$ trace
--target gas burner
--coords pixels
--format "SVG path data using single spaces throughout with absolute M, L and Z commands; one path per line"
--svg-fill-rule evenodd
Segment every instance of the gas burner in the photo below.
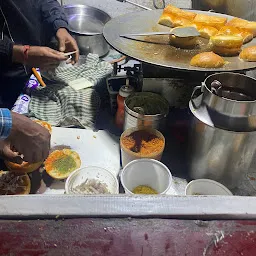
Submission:
M 133 60 L 128 60 L 128 61 L 124 63 L 119 65 L 116 62 L 114 65 L 114 69 L 113 74 L 111 77 L 107 78 L 107 86 L 110 97 L 110 102 L 111 110 L 112 114 L 115 114 L 117 109 L 117 95 L 121 87 L 126 84 L 126 80 L 129 79 L 129 83 L 133 88 L 134 86 L 135 91 L 142 91 L 143 79 L 142 65 L 140 62 Z

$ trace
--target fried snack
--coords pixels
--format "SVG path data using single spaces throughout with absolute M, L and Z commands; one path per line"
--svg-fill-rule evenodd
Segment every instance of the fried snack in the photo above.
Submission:
M 218 35 L 210 38 L 210 42 L 209 43 L 211 47 L 213 52 L 222 56 L 234 56 L 239 54 L 241 50 L 241 48 L 243 44 L 243 38 L 240 36 L 222 35 Z
M 212 49 L 212 51 L 221 56 L 231 57 L 234 56 L 238 56 L 241 51 L 241 48 L 229 48 L 214 46 L 210 49 Z
M 244 29 L 240 29 L 232 26 L 225 26 L 221 28 L 217 34 L 218 35 L 224 35 L 241 36 L 243 38 L 243 42 L 244 44 L 247 43 L 253 39 L 253 34 L 249 32 Z
M 176 18 L 174 15 L 174 19 L 173 21 L 174 27 L 187 26 L 191 26 L 191 22 L 188 20 L 184 18 L 176 16 Z
M 239 36 L 240 34 L 243 38 L 243 43 L 245 44 L 251 41 L 252 39 L 253 41 L 254 35 L 250 32 L 245 30 L 241 30 Z
M 52 127 L 48 122 L 40 120 L 34 120 L 34 122 L 35 122 L 42 126 L 43 127 L 44 127 L 48 130 L 51 135 L 52 133 Z
M 165 9 L 164 8 L 164 12 L 168 13 L 172 15 L 174 15 L 180 18 L 183 18 L 190 21 L 193 21 L 194 17 L 195 19 L 196 13 L 185 11 L 179 8 L 172 5 L 167 5 Z
M 190 21 L 184 18 L 172 15 L 172 14 L 164 12 L 161 16 L 158 22 L 159 24 L 173 28 L 173 27 L 182 26 L 190 25 L 191 23 Z
M 204 14 L 197 14 L 193 22 L 201 25 L 214 27 L 219 30 L 222 27 L 226 24 L 227 20 L 228 19 L 223 17 L 217 16 L 212 16 Z
M 56 150 L 51 153 L 48 157 L 45 162 L 45 169 L 46 171 L 52 178 L 57 179 L 64 179 L 68 177 L 73 171 L 81 167 L 81 162 L 80 157 L 78 153 L 69 149 L 64 149 L 62 150 Z
M 203 38 L 210 39 L 210 37 L 216 35 L 218 33 L 218 29 L 214 28 L 216 27 L 206 26 L 199 24 L 194 23 L 192 26 L 195 27 Z
M 158 22 L 158 24 L 163 25 L 169 27 L 174 27 L 174 18 L 173 16 L 169 14 L 164 12 L 161 16 Z
M 256 22 L 252 21 L 248 21 L 243 19 L 238 18 L 234 18 L 226 24 L 229 26 L 232 26 L 237 28 L 245 30 L 253 34 L 254 38 L 256 35 Z
M 33 164 L 24 161 L 20 164 L 15 163 L 8 161 L 4 161 L 5 164 L 8 169 L 9 170 L 16 173 L 30 173 L 38 169 L 43 164 L 43 160 L 42 162 L 35 163 L 31 163 Z
M 5 171 L 0 171 L 0 195 L 22 195 L 29 194 L 30 192 L 31 186 L 31 182 L 29 176 L 26 174 L 18 174 L 13 172 Z
M 239 56 L 240 58 L 241 59 L 248 62 L 256 62 L 256 46 L 251 46 L 253 47 L 250 47 L 243 49 Z
M 224 66 L 225 65 L 225 61 L 223 58 L 216 54 L 212 52 L 204 52 L 194 56 L 191 60 L 190 65 L 192 66 L 204 68 L 219 68 Z

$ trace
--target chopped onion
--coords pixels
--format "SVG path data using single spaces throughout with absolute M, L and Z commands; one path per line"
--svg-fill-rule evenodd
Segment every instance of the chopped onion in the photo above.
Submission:
M 86 179 L 86 181 L 75 187 L 71 189 L 72 192 L 76 194 L 110 194 L 110 193 L 107 187 L 108 187 L 106 183 L 101 182 L 95 179 Z

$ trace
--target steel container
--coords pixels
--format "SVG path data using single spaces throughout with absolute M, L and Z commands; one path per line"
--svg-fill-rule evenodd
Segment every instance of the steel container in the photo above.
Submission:
M 201 86 L 196 86 L 192 94 L 191 101 L 195 109 L 205 106 L 208 110 L 211 119 L 216 126 L 229 130 L 236 131 L 251 131 L 256 130 L 256 79 L 241 74 L 224 72 L 211 75 L 207 77 Z M 212 82 L 216 80 L 222 84 L 220 95 L 212 92 L 211 87 Z
M 250 169 L 255 170 L 256 166 L 255 144 L 256 138 L 256 131 L 248 132 L 235 132 L 222 129 L 215 127 L 211 119 L 208 111 L 206 107 L 201 107 L 197 109 L 194 108 L 192 102 L 190 102 L 189 107 L 192 114 L 192 119 L 189 138 L 188 155 L 189 173 L 191 178 L 196 179 L 212 179 L 221 183 L 231 189 L 232 189 L 238 186 L 242 179 L 244 174 L 248 172 Z
M 139 92 L 133 94 L 126 98 L 125 103 L 125 117 L 124 130 L 126 130 L 133 127 L 144 128 L 144 127 L 149 128 L 160 130 L 164 130 L 166 123 L 166 118 L 169 112 L 169 104 L 167 100 L 161 96 L 155 93 L 147 92 Z M 148 106 L 152 106 L 152 112 L 146 110 L 146 114 L 143 108 L 146 104 Z
M 106 55 L 109 51 L 110 47 L 104 38 L 102 33 L 104 25 L 112 18 L 108 14 L 101 10 L 90 6 L 82 5 L 65 5 L 64 8 L 69 24 L 69 29 L 72 35 L 77 42 L 81 55 L 86 55 L 89 53 L 93 53 L 102 56 Z
M 254 0 L 192 0 L 192 7 L 193 9 L 204 10 L 213 10 L 221 13 L 228 14 L 233 16 L 250 20 L 256 20 L 256 1 Z

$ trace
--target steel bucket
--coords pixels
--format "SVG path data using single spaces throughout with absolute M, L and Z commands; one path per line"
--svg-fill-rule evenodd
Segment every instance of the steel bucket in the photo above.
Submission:
M 90 6 L 82 5 L 65 5 L 64 8 L 69 24 L 69 29 L 72 35 L 77 42 L 81 55 L 86 55 L 90 53 L 98 54 L 100 57 L 106 55 L 109 51 L 110 47 L 104 38 L 102 33 L 104 25 L 112 18 L 108 14 L 101 10 Z
M 214 127 L 206 107 L 201 107 L 199 110 L 194 108 L 191 101 L 189 105 L 190 110 L 193 115 L 190 130 L 188 152 L 188 156 L 189 174 L 192 179 L 201 179 L 203 178 L 212 179 L 221 183 L 231 189 L 232 189 L 238 186 L 242 179 L 244 174 L 248 172 L 251 168 L 255 170 L 256 166 L 255 144 L 256 132 L 234 132 Z
M 215 126 L 225 129 L 235 131 L 252 131 L 256 130 L 256 80 L 248 76 L 240 74 L 224 72 L 211 75 L 207 77 L 201 86 L 196 86 L 192 94 L 191 99 L 194 108 L 197 109 L 205 106 L 208 110 L 210 116 Z M 221 96 L 217 95 L 211 91 L 211 83 L 216 80 L 221 82 L 223 91 Z
M 126 98 L 125 103 L 125 117 L 124 130 L 135 127 L 142 128 L 148 128 L 155 129 L 163 131 L 165 127 L 166 123 L 166 118 L 169 112 L 169 105 L 168 101 L 161 96 L 155 93 L 147 92 L 139 92 L 133 94 Z M 142 109 L 144 108 L 145 112 L 135 111 L 136 108 Z M 152 106 L 152 109 L 147 110 L 146 104 L 148 106 Z

